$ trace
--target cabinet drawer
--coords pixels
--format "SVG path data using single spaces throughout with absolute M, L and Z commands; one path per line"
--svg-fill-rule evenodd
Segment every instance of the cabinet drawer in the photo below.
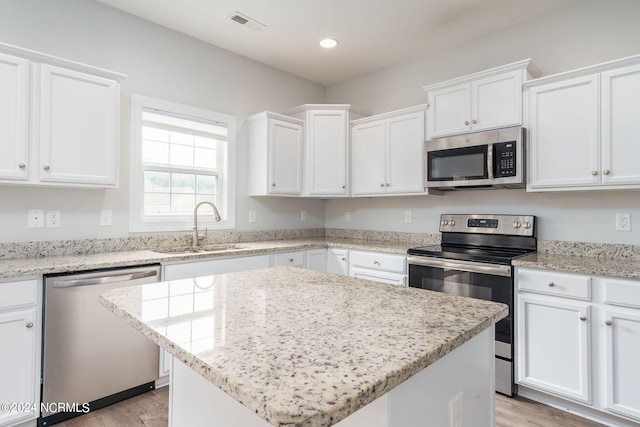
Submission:
M 607 278 L 605 281 L 605 303 L 629 307 L 636 308 L 640 308 L 640 281 L 616 279 L 611 279 Z
M 290 252 L 274 254 L 273 257 L 273 266 L 293 266 L 304 267 L 304 252 L 300 251 L 298 252 Z
M 381 270 L 400 273 L 406 273 L 406 257 L 402 256 L 386 254 L 365 252 L 355 251 L 351 251 L 349 258 L 351 266 L 356 267 L 362 267 L 370 269 Z
M 551 295 L 587 300 L 591 300 L 591 277 L 583 275 L 547 271 L 529 270 L 518 270 L 517 277 L 519 291 L 528 291 Z
M 37 303 L 37 279 L 33 279 L 29 280 L 1 283 L 0 284 L 0 309 L 8 308 L 16 306 L 32 305 Z

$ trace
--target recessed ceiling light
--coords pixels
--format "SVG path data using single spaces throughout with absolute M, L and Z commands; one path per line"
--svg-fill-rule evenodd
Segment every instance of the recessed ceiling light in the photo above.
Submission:
M 320 46 L 327 49 L 336 47 L 338 45 L 338 41 L 332 38 L 326 38 L 320 41 Z

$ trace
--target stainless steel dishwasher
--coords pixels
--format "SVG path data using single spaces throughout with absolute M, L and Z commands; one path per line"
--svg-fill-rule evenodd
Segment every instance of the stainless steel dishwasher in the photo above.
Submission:
M 75 274 L 45 276 L 42 393 L 42 411 L 39 426 L 48 426 L 87 412 L 86 402 L 91 411 L 156 388 L 154 382 L 158 377 L 159 350 L 156 344 L 102 306 L 98 300 L 98 295 L 105 290 L 138 284 L 158 282 L 160 278 L 160 265 L 86 272 Z

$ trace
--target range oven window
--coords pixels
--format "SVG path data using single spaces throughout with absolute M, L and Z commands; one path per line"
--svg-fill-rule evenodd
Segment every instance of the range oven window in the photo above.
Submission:
M 414 265 L 409 264 L 409 286 L 454 295 L 469 297 L 503 303 L 511 307 L 512 295 L 512 277 L 507 277 L 450 269 Z M 499 321 L 496 325 L 496 340 L 511 344 L 511 324 L 512 313 L 510 312 L 507 317 Z
M 445 150 L 431 151 L 427 153 L 428 165 L 428 181 L 434 181 L 474 180 L 488 178 L 487 161 L 487 151 L 488 149 L 486 145 L 475 146 Z

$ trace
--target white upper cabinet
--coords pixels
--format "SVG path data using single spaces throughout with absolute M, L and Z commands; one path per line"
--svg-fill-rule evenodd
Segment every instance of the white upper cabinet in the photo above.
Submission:
M 2 153 L 0 157 L 0 179 L 19 180 L 26 180 L 28 176 L 27 170 L 28 158 L 28 143 L 27 139 L 28 133 L 28 92 L 29 62 L 25 59 L 0 53 L 0 102 L 0 145 Z
M 0 160 L 0 183 L 46 186 L 113 188 L 118 186 L 120 95 L 120 82 L 124 75 L 0 43 L 0 90 L 3 95 L 0 100 L 0 148 L 3 154 Z
M 109 186 L 116 186 L 118 179 L 119 101 L 120 94 L 118 81 L 44 64 L 40 68 L 39 124 L 40 152 L 40 180 L 44 182 L 79 183 Z
M 424 87 L 428 94 L 427 127 L 427 139 L 503 127 L 518 125 L 522 124 L 522 83 L 530 78 L 537 77 L 540 73 L 530 60 L 524 60 L 518 62 Z
M 529 175 L 527 187 L 528 191 L 640 188 L 640 163 L 637 159 L 640 148 L 640 129 L 637 125 L 637 113 L 640 109 L 640 55 L 621 60 L 534 80 L 525 84 L 526 114 L 525 125 L 528 129 Z
M 339 104 L 306 104 L 286 111 L 284 114 L 303 120 L 305 125 L 305 137 L 304 184 L 303 195 L 317 197 L 347 197 L 349 193 L 350 139 L 349 130 L 351 121 L 357 119 L 368 116 L 370 114 L 354 106 Z
M 426 105 L 419 106 L 354 121 L 352 125 L 352 196 L 392 195 L 424 193 L 423 156 L 424 147 L 425 111 Z
M 297 119 L 270 112 L 262 112 L 248 118 L 250 136 L 249 149 L 249 195 L 254 196 L 272 195 L 287 196 L 299 196 L 302 191 L 302 170 L 304 126 L 302 121 Z

